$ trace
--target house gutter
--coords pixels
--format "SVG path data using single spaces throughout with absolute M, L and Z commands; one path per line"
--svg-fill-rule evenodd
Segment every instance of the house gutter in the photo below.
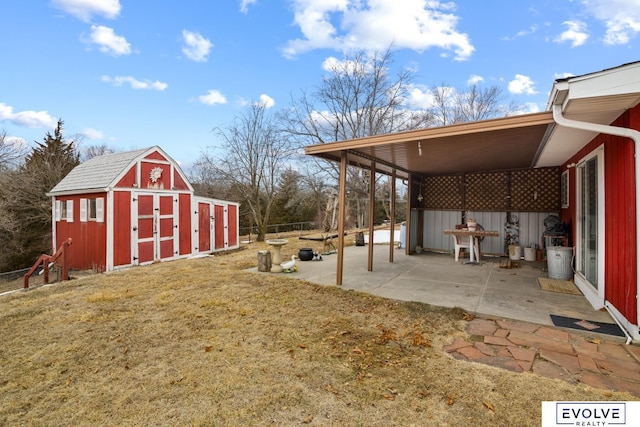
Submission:
M 578 121 L 564 117 L 562 113 L 564 101 L 568 98 L 568 87 L 564 90 L 555 90 L 552 108 L 554 120 L 558 125 L 573 128 L 629 138 L 634 142 L 635 150 L 635 176 L 636 183 L 635 188 L 636 210 L 636 289 L 640 283 L 640 186 L 638 181 L 640 177 L 640 132 L 633 129 L 607 125 Z M 626 345 L 631 342 L 632 338 L 624 327 L 623 328 L 616 316 L 612 312 L 605 297 L 605 302 L 604 306 L 612 317 L 621 328 L 627 338 Z M 640 326 L 640 301 L 637 290 L 636 290 L 637 321 Z

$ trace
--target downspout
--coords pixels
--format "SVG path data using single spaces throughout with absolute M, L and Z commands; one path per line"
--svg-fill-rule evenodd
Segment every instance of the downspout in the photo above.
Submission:
M 640 132 L 633 129 L 607 125 L 578 121 L 565 118 L 562 114 L 562 107 L 561 103 L 553 103 L 553 118 L 558 125 L 573 128 L 628 138 L 634 142 L 635 150 L 635 178 L 636 182 L 635 187 L 636 209 L 636 290 L 637 322 L 640 326 L 640 301 L 638 298 L 638 287 L 640 283 L 640 185 L 637 184 L 640 177 Z M 626 345 L 631 342 L 632 338 L 609 309 L 606 299 L 604 306 L 615 321 L 627 337 Z

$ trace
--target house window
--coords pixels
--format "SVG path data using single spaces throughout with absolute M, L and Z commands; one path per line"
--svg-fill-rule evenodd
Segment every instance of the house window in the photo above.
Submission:
M 561 208 L 569 208 L 569 171 L 565 170 L 561 176 Z

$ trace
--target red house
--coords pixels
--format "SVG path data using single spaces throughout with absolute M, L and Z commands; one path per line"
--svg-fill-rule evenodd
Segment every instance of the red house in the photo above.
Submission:
M 556 80 L 552 89 L 547 108 L 552 111 L 555 125 L 548 137 L 541 144 L 536 166 L 561 165 L 562 205 L 561 215 L 572 231 L 571 245 L 575 247 L 575 282 L 594 308 L 606 308 L 634 341 L 640 341 L 639 282 L 640 246 L 640 61 L 593 73 Z
M 52 197 L 52 242 L 54 250 L 70 237 L 74 241 L 69 250 L 70 268 L 102 271 L 180 258 L 238 247 L 238 203 L 193 196 L 193 188 L 176 162 L 157 146 L 149 148 L 94 157 L 76 167 L 46 195 Z

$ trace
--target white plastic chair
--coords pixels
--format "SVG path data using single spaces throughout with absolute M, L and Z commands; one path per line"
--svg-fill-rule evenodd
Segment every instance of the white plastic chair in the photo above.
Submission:
M 469 249 L 471 245 L 470 246 L 471 237 L 465 237 L 453 235 L 452 236 L 454 244 L 455 258 L 455 262 L 458 262 L 459 258 L 459 254 L 461 249 Z M 474 248 L 476 259 L 478 262 L 480 259 L 480 254 L 478 242 L 476 238 Z

